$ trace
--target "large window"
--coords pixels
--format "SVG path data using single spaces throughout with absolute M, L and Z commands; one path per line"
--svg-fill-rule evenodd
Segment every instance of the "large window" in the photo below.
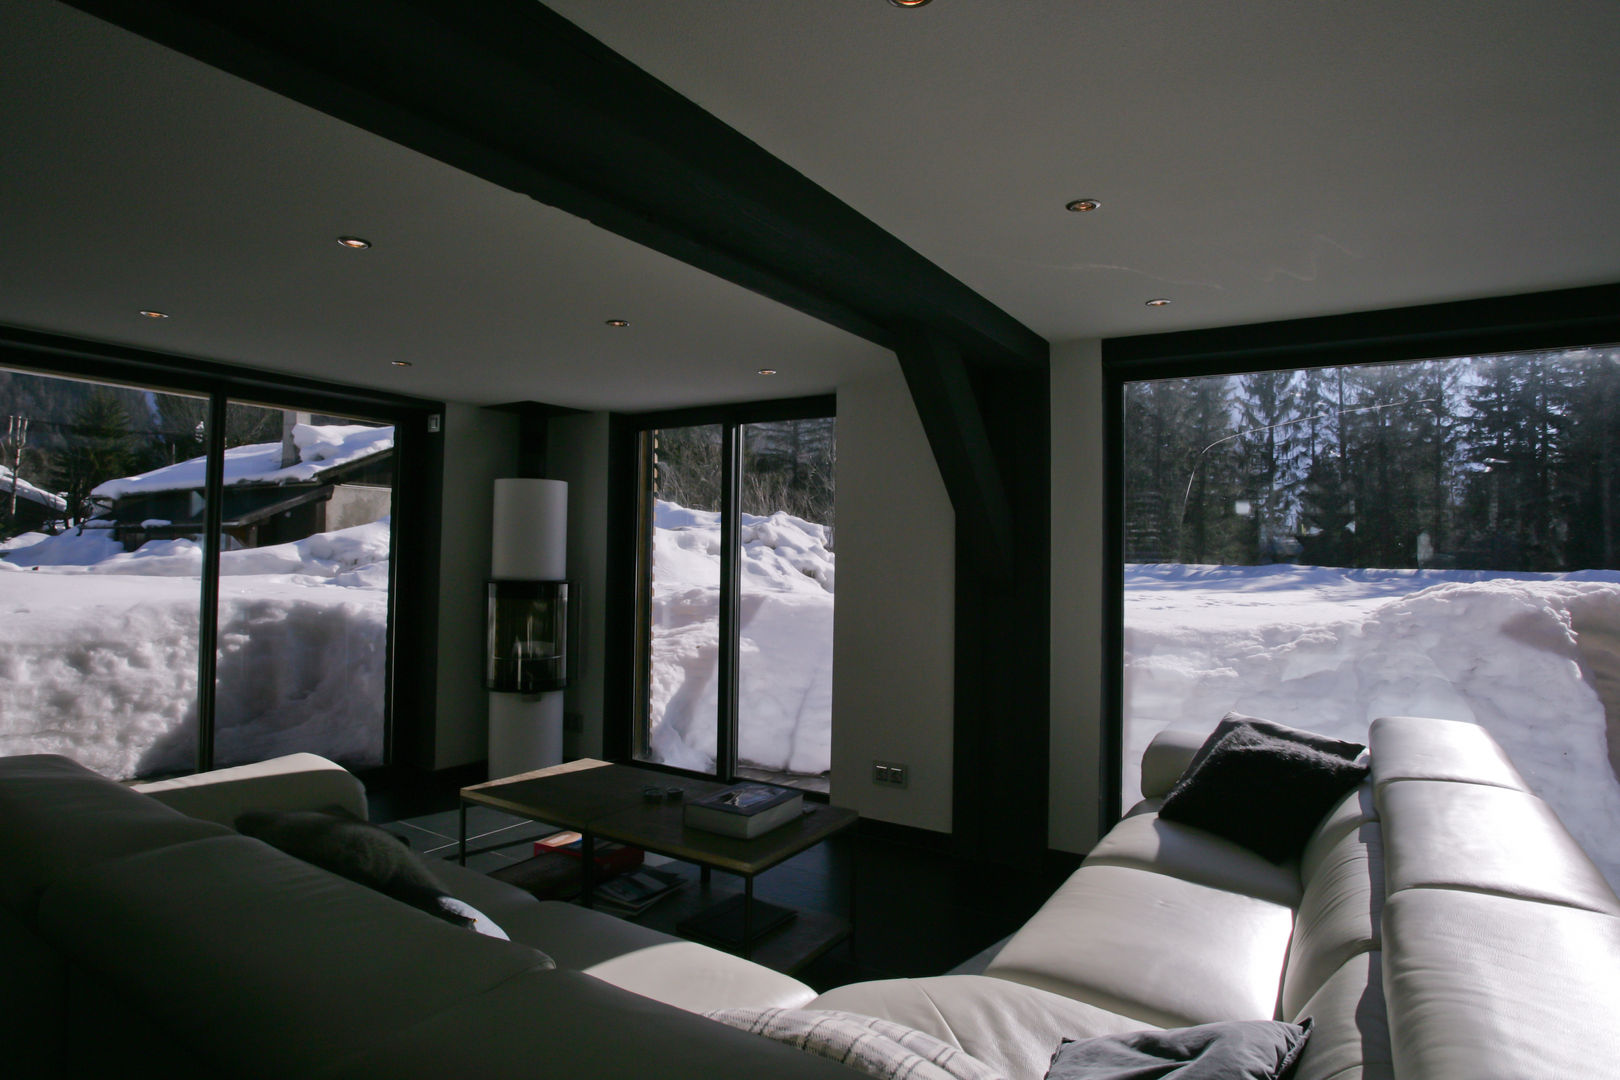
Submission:
M 1373 364 L 1127 381 L 1123 386 L 1123 554 L 1122 803 L 1139 799 L 1137 767 L 1147 740 L 1167 726 L 1207 732 L 1230 709 L 1361 741 L 1379 714 L 1418 714 L 1475 722 L 1489 729 L 1614 882 L 1620 883 L 1620 487 L 1620 346 L 1602 346 Z
M 745 776 L 826 792 L 830 766 L 832 639 L 835 577 L 834 506 L 835 420 L 829 415 L 779 415 L 785 410 L 775 405 L 729 408 L 714 422 L 681 422 L 682 416 L 662 418 L 639 431 L 638 682 L 632 753 L 639 760 L 727 778 Z M 821 399 L 786 411 L 827 412 L 831 404 Z
M 221 390 L 192 392 L 13 368 L 0 372 L 0 611 L 0 753 L 60 752 L 117 779 L 147 777 L 246 762 L 295 751 L 315 751 L 357 769 L 385 763 L 389 748 L 392 581 L 397 460 L 393 420 L 298 408 L 298 392 L 275 404 L 233 399 Z

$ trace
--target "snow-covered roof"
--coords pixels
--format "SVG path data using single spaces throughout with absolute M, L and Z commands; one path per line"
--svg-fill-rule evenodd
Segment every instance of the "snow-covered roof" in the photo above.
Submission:
M 293 440 L 299 452 L 300 462 L 286 468 L 281 467 L 282 444 L 278 442 L 245 445 L 227 449 L 224 454 L 225 484 L 274 484 L 314 480 L 323 472 L 393 449 L 394 428 L 357 425 L 297 425 L 293 429 Z M 137 475 L 104 482 L 91 491 L 91 496 L 116 500 L 129 495 L 164 491 L 201 489 L 206 483 L 206 455 Z
M 24 479 L 15 478 L 16 497 L 43 505 L 52 510 L 61 512 L 66 510 L 66 499 L 60 495 L 39 488 Z M 13 471 L 5 466 L 0 466 L 0 498 L 9 499 L 13 489 Z

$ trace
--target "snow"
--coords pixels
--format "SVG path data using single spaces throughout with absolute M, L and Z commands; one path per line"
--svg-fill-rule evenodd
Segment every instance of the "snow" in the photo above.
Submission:
M 740 521 L 741 562 L 739 698 L 739 759 L 752 767 L 814 775 L 830 769 L 832 642 L 835 573 L 830 528 L 781 512 L 766 516 L 743 514 Z M 650 742 L 654 757 L 667 764 L 703 770 L 713 769 L 716 744 L 719 591 L 721 540 L 719 513 L 692 510 L 659 499 L 654 512 L 650 705 Z
M 1372 718 L 1388 714 L 1428 715 L 1476 723 L 1488 729 L 1614 884 L 1620 884 L 1620 785 L 1608 761 L 1608 718 L 1594 671 L 1620 663 L 1620 572 L 1553 574 L 1136 564 L 1125 572 L 1125 790 L 1134 802 L 1141 749 L 1165 726 L 1207 732 L 1230 709 L 1361 741 Z M 84 528 L 53 536 L 26 533 L 0 548 L 0 754 L 63 752 L 112 777 L 189 769 L 195 740 L 196 639 L 201 549 L 189 539 L 155 541 L 127 554 L 106 529 Z M 309 748 L 356 766 L 381 762 L 390 524 L 384 520 L 286 544 L 221 552 L 218 758 L 226 764 Z M 779 513 L 742 516 L 740 757 L 752 766 L 814 775 L 829 769 L 835 566 L 828 527 Z M 655 505 L 650 732 L 653 754 L 672 765 L 712 769 L 715 745 L 720 516 L 660 501 Z
M 316 425 L 296 424 L 293 429 L 293 440 L 299 452 L 299 462 L 286 468 L 281 467 L 282 447 L 280 442 L 250 444 L 227 449 L 224 453 L 224 482 L 228 485 L 246 483 L 281 483 L 311 480 L 322 472 L 393 448 L 394 428 L 359 425 Z M 107 481 L 92 489 L 92 497 L 114 499 L 137 493 L 200 489 L 205 486 L 207 458 L 202 456 L 134 476 Z
M 0 554 L 0 578 L 0 754 L 59 752 L 119 779 L 194 767 L 197 623 L 202 550 L 190 540 L 154 541 L 129 554 L 104 530 L 88 529 L 45 538 Z M 272 547 L 221 552 L 216 759 L 221 764 L 252 761 L 298 750 L 312 750 L 357 767 L 381 763 L 388 589 L 389 521 L 384 520 Z
M 43 490 L 24 479 L 15 477 L 15 493 L 19 499 L 27 499 L 58 512 L 65 512 L 67 504 L 65 498 L 61 495 Z M 0 464 L 0 498 L 9 499 L 13 491 L 14 474 L 11 468 Z
M 1549 803 L 1612 883 L 1620 887 L 1620 786 L 1608 758 L 1608 717 L 1593 677 L 1596 643 L 1620 628 L 1620 573 L 1609 571 L 1545 574 L 1464 571 L 1348 570 L 1285 565 L 1258 567 L 1131 565 L 1125 572 L 1125 802 L 1138 799 L 1140 754 L 1153 735 L 1167 727 L 1205 732 L 1229 709 L 1361 742 L 1377 715 L 1430 715 L 1480 724 L 1503 746 L 1535 793 Z

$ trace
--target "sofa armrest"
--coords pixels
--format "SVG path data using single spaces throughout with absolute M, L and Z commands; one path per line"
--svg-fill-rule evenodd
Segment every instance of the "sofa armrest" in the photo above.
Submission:
M 1170 729 L 1166 729 L 1155 735 L 1143 753 L 1141 773 L 1141 790 L 1144 798 L 1152 798 L 1168 794 L 1207 738 L 1207 734 Z
M 368 815 L 364 785 L 342 766 L 312 753 L 298 753 L 242 766 L 220 769 L 164 781 L 133 785 L 135 789 L 189 816 L 233 826 L 237 816 L 247 810 L 317 810 L 336 806 L 365 821 Z

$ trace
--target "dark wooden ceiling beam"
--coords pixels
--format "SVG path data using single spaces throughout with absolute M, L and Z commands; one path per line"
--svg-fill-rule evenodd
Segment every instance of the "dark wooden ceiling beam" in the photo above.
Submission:
M 992 442 L 976 397 L 965 357 L 952 340 L 925 328 L 913 328 L 900 334 L 895 351 L 920 416 L 950 416 L 955 422 L 929 440 L 957 518 L 957 533 L 972 545 L 984 569 L 997 578 L 1011 574 L 1015 565 L 1013 535 L 1014 513 L 996 461 Z
M 895 326 L 922 323 L 954 337 L 978 359 L 995 364 L 1043 365 L 1047 344 L 1031 331 L 793 168 L 534 0 L 392 0 L 231 0 L 68 0 L 71 5 L 468 172 L 516 190 L 891 348 Z

